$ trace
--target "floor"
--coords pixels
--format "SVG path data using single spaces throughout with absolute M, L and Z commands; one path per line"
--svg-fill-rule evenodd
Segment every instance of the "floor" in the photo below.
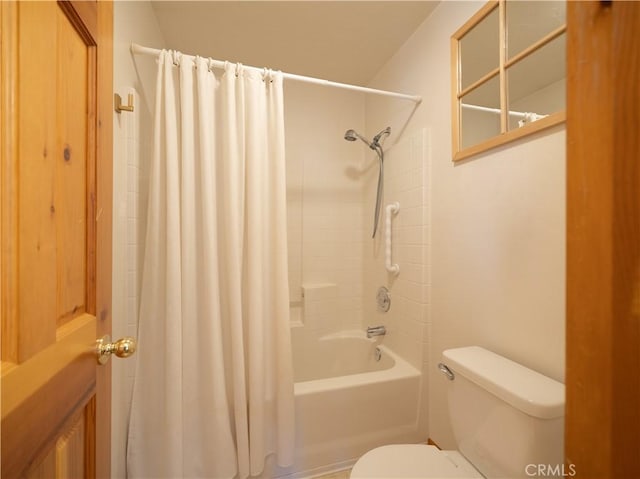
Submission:
M 319 476 L 318 476 L 313 479 L 349 479 L 349 475 L 351 471 L 350 469 L 333 473 L 327 475 Z

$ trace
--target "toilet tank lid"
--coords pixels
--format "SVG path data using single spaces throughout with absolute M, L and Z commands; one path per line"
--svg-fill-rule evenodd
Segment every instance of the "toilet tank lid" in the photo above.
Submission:
M 544 419 L 550 419 L 564 416 L 565 392 L 565 385 L 506 358 L 478 346 L 461 348 L 451 349 L 443 351 L 444 362 L 455 374 L 459 374 L 495 395 L 514 407 L 531 416 Z

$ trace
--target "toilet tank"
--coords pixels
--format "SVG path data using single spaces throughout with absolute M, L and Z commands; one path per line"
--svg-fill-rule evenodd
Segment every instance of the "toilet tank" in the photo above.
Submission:
M 485 349 L 475 346 L 443 351 L 443 362 L 455 375 L 449 383 L 448 398 L 450 419 L 460 452 L 487 478 L 509 478 L 530 477 L 538 473 L 540 464 L 548 471 L 562 476 L 565 389 L 563 384 Z

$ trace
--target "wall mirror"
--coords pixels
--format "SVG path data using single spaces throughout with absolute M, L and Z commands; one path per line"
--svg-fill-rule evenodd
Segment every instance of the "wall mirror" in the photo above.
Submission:
M 452 118 L 453 160 L 458 161 L 565 121 L 566 73 L 565 69 L 566 19 L 566 3 L 561 1 L 518 0 L 498 0 L 489 2 L 451 37 L 452 67 Z

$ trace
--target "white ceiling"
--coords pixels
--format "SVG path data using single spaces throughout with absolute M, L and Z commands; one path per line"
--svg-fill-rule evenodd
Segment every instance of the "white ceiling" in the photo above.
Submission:
M 188 53 L 260 67 L 264 67 L 341 82 L 366 85 L 397 50 L 429 15 L 439 2 L 433 1 L 239 1 L 153 1 L 153 7 L 166 42 L 166 47 Z

